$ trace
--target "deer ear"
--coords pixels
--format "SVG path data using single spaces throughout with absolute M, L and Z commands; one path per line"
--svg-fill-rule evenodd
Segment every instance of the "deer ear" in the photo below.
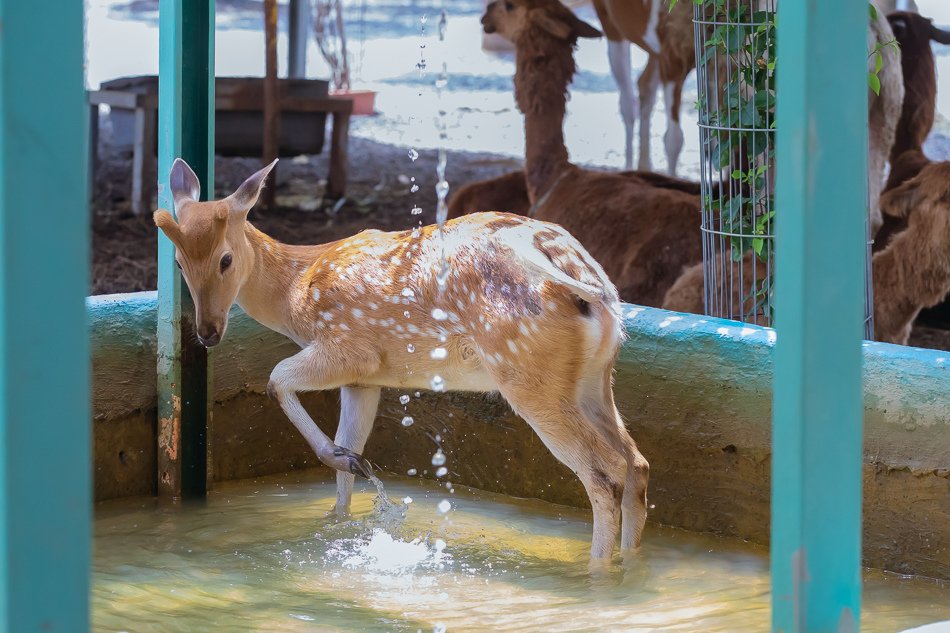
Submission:
M 200 194 L 200 183 L 198 177 L 186 162 L 180 158 L 176 158 L 173 164 L 170 172 L 169 183 L 176 209 L 184 202 L 198 201 Z
M 232 214 L 236 213 L 246 215 L 256 203 L 258 199 L 267 177 L 279 159 L 275 159 L 274 161 L 246 179 L 241 185 L 228 199 Z
M 155 224 L 173 243 L 177 248 L 181 248 L 181 231 L 179 226 L 170 212 L 163 209 L 158 209 L 153 215 L 153 220 Z

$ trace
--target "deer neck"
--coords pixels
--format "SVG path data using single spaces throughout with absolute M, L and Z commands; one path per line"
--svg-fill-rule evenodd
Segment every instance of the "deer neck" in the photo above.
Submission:
M 542 33 L 530 33 L 519 42 L 515 80 L 515 95 L 518 106 L 525 118 L 525 170 L 530 202 L 534 203 L 548 192 L 562 174 L 570 165 L 563 135 L 563 122 L 566 110 L 566 92 L 575 71 L 572 43 Z
M 321 246 L 293 246 L 280 243 L 246 222 L 245 233 L 249 250 L 245 256 L 253 263 L 248 277 L 238 294 L 236 302 L 247 314 L 264 326 L 292 337 L 291 312 L 292 291 L 302 274 L 319 255 L 325 247 Z

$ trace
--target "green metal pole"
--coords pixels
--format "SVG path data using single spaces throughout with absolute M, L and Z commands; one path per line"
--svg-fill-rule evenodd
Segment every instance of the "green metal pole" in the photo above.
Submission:
M 174 245 L 159 232 L 158 262 L 158 491 L 165 496 L 201 496 L 207 491 L 208 470 L 207 439 L 210 424 L 209 367 L 207 351 L 197 343 L 193 328 L 193 312 L 174 260 Z M 214 0 L 160 0 L 160 35 L 158 175 L 159 206 L 175 212 L 167 177 L 174 159 L 180 156 L 192 167 L 200 179 L 203 199 L 213 198 L 214 124 Z
M 84 89 L 83 3 L 72 0 L 53 0 L 44 3 L 0 0 L 0 632 L 88 631 L 91 510 L 91 428 L 88 332 L 84 302 L 88 289 L 89 241 L 87 139 L 88 108 Z
M 785 632 L 858 631 L 860 610 L 862 434 L 861 361 L 864 305 L 867 126 L 867 58 L 868 4 L 866 0 L 814 1 L 779 1 L 777 91 L 777 169 L 776 352 L 772 481 L 772 532 L 771 551 L 773 630 Z

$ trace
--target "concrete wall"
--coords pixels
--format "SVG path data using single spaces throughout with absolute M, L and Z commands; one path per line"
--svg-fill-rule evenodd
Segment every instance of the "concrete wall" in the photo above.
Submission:
M 651 463 L 651 521 L 767 543 L 769 530 L 770 432 L 773 331 L 709 318 L 626 306 L 628 338 L 618 365 L 615 396 L 636 440 Z M 950 579 L 950 354 L 875 343 L 865 343 L 865 561 L 868 566 Z M 404 474 L 411 467 L 425 474 L 440 435 L 452 481 L 488 490 L 582 506 L 588 501 L 574 475 L 555 460 L 522 420 L 513 415 L 499 396 L 423 393 L 407 406 L 417 423 L 407 429 L 399 423 L 405 413 L 397 391 L 386 391 L 366 455 L 385 470 Z M 94 379 L 96 497 L 100 499 L 155 492 L 155 297 L 154 292 L 90 298 Z M 315 459 L 280 411 L 263 394 L 273 364 L 297 351 L 291 342 L 262 328 L 235 308 L 225 341 L 213 351 L 216 405 L 211 435 L 212 466 L 215 480 L 247 477 L 316 465 Z M 303 401 L 324 430 L 331 434 L 336 425 L 337 394 L 308 394 Z

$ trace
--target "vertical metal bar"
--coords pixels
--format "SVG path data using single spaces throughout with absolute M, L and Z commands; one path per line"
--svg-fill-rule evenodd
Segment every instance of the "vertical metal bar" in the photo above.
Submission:
M 775 371 L 772 482 L 772 532 L 771 549 L 773 630 L 788 632 L 858 631 L 861 589 L 860 575 L 862 442 L 861 351 L 864 311 L 864 280 L 867 106 L 866 63 L 867 3 L 862 0 L 838 2 L 783 2 L 779 4 L 778 60 L 778 88 L 776 293 L 777 342 Z
M 89 629 L 89 581 L 91 526 L 91 429 L 88 334 L 84 298 L 88 291 L 88 213 L 89 209 L 87 127 L 90 115 L 84 88 L 83 3 L 65 0 L 40 3 L 0 0 L 0 277 L 0 631 L 81 631 Z
M 193 312 L 174 260 L 174 245 L 159 233 L 158 262 L 159 289 L 158 340 L 158 494 L 169 496 L 203 495 L 207 489 L 207 437 L 210 425 L 209 373 L 207 351 L 197 344 L 192 325 Z M 213 198 L 214 86 L 214 0 L 160 0 L 159 138 L 159 206 L 173 211 L 174 207 L 168 183 L 170 169 L 175 157 L 181 157 L 192 167 L 200 179 L 203 199 Z
M 266 69 L 264 83 L 263 141 L 262 164 L 266 165 L 271 163 L 278 157 L 279 149 L 280 119 L 280 100 L 278 82 L 277 53 L 277 0 L 264 0 L 265 60 Z M 271 186 L 265 186 L 262 203 L 267 208 L 274 208 L 276 199 L 275 186 L 271 183 L 276 183 L 276 166 L 269 177 Z
M 289 9 L 288 68 L 288 78 L 306 78 L 306 57 L 309 33 L 311 25 L 310 0 L 290 0 Z

